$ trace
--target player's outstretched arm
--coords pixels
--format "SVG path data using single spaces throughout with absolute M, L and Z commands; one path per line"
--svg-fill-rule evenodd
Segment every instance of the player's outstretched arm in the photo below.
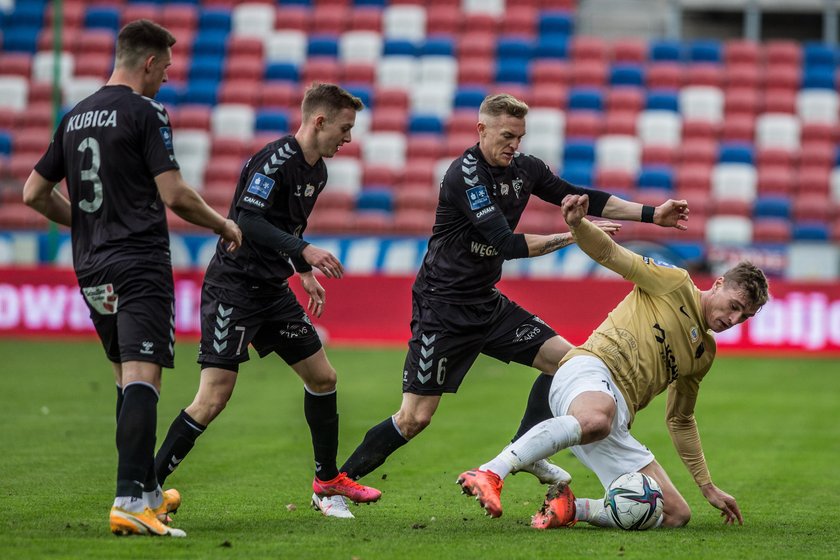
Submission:
M 724 523 L 729 525 L 733 524 L 737 521 L 739 525 L 743 525 L 743 518 L 738 505 L 734 497 L 718 488 L 713 483 L 709 483 L 700 487 L 701 492 L 710 504 L 721 511 L 721 515 L 724 519 Z
M 567 246 L 576 242 L 573 236 L 570 232 L 565 232 L 549 235 L 523 234 L 528 247 L 529 253 L 528 257 L 533 257 L 548 254 Z M 610 235 L 614 235 L 621 229 L 621 224 L 609 221 L 599 221 L 593 221 L 594 225 Z
M 69 227 L 71 223 L 71 208 L 69 200 L 61 194 L 59 190 L 54 188 L 56 183 L 48 180 L 37 172 L 33 170 L 25 183 L 23 191 L 23 202 L 52 221 Z
M 601 214 L 603 217 L 611 219 L 650 222 L 663 227 L 672 227 L 682 230 L 688 229 L 686 223 L 690 212 L 687 201 L 669 199 L 657 207 L 646 207 L 639 203 L 627 201 L 612 195 L 608 200 Z M 650 208 L 654 211 L 650 214 Z
M 301 255 L 306 262 L 315 268 L 319 269 L 323 273 L 329 278 L 342 278 L 344 270 L 341 262 L 333 255 L 327 251 L 310 244 L 305 247 L 301 253 Z
M 238 225 L 231 220 L 225 218 L 210 207 L 196 191 L 185 182 L 179 170 L 174 169 L 162 173 L 156 176 L 155 180 L 158 190 L 165 205 L 182 218 L 196 225 L 210 229 L 228 242 L 228 250 L 234 250 L 242 244 L 242 234 Z

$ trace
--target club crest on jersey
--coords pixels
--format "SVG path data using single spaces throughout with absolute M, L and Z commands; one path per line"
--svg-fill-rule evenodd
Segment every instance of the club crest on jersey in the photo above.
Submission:
M 500 191 L 501 195 L 507 195 L 509 192 L 509 185 L 506 183 L 501 183 L 500 186 Z
M 275 183 L 275 181 L 260 173 L 255 173 L 247 189 L 247 192 L 254 194 L 259 197 L 264 199 L 268 199 L 270 193 Z
M 171 128 L 169 126 L 159 127 L 159 131 L 163 141 L 165 148 L 169 151 L 173 151 L 173 144 Z
M 523 180 L 519 178 L 515 178 L 512 182 L 512 187 L 514 191 L 516 197 L 518 200 L 523 184 Z
M 699 339 L 699 335 L 698 328 L 694 325 L 689 329 L 690 339 L 692 343 L 696 343 Z
M 315 191 L 315 186 L 311 184 L 307 183 L 304 192 L 304 196 L 307 197 L 312 197 Z
M 466 192 L 470 207 L 472 211 L 488 206 L 491 202 L 486 187 L 482 185 L 477 186 L 469 189 Z

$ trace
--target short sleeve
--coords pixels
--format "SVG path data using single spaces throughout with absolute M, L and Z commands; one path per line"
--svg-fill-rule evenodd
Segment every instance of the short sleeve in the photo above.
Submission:
M 60 123 L 46 152 L 36 164 L 34 168 L 39 174 L 49 181 L 57 183 L 66 177 L 63 143 L 63 132 L 66 126 L 66 116 Z
M 153 177 L 174 169 L 179 169 L 174 152 L 173 132 L 168 114 L 164 106 L 156 101 L 143 97 L 143 101 L 148 104 L 141 114 L 140 125 L 142 137 L 144 159 L 148 169 Z

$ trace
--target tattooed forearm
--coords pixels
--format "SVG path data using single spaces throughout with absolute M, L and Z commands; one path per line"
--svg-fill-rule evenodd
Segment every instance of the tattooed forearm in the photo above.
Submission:
M 573 237 L 569 232 L 551 237 L 539 250 L 539 254 L 542 255 L 550 253 L 567 246 L 573 243 Z

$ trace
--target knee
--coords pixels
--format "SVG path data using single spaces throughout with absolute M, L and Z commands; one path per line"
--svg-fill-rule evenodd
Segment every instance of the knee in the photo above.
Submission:
M 598 413 L 593 413 L 582 416 L 577 419 L 581 427 L 581 444 L 585 444 L 604 439 L 610 434 L 612 422 L 612 418 L 606 414 Z
M 186 411 L 190 416 L 198 422 L 206 426 L 223 411 L 230 398 L 230 394 L 226 392 L 211 392 L 206 394 L 198 395 L 192 404 Z
M 405 439 L 411 439 L 417 435 L 431 423 L 431 414 L 423 411 L 410 411 L 400 410 L 395 416 L 395 420 L 400 431 Z
M 311 379 L 306 382 L 306 386 L 314 393 L 327 393 L 335 390 L 337 385 L 337 376 L 336 371 L 332 368 L 329 369 L 319 376 L 317 378 Z
M 664 514 L 662 525 L 664 527 L 676 528 L 683 527 L 688 524 L 691 518 L 691 510 L 687 503 L 683 502 L 673 507 L 669 507 Z

